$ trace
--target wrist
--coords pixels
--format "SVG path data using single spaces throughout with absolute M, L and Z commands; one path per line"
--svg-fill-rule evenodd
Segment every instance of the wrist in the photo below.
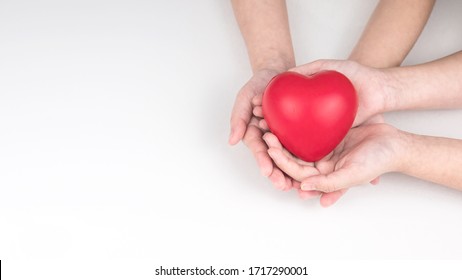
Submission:
M 281 54 L 273 56 L 270 58 L 264 58 L 256 60 L 252 63 L 252 69 L 254 73 L 264 70 L 270 70 L 279 73 L 286 71 L 291 68 L 295 67 L 295 60 L 293 56 L 294 55 L 279 55 Z
M 401 102 L 399 100 L 402 92 L 404 92 L 403 88 L 404 86 L 403 80 L 400 72 L 398 67 L 393 67 L 395 68 L 390 68 L 381 70 L 382 72 L 382 86 L 381 86 L 383 90 L 381 91 L 382 95 L 382 104 L 381 108 L 380 113 L 384 113 L 399 110 Z
M 399 148 L 397 150 L 397 160 L 393 171 L 398 172 L 405 174 L 408 174 L 413 164 L 413 161 L 416 157 L 416 149 L 418 149 L 418 142 L 416 138 L 418 136 L 414 134 L 404 131 L 398 130 L 398 139 L 397 144 Z

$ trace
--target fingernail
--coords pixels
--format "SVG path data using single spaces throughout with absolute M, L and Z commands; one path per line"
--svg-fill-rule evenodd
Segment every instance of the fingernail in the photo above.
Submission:
M 301 189 L 304 190 L 314 190 L 316 189 L 314 184 L 310 183 L 304 183 L 301 185 Z

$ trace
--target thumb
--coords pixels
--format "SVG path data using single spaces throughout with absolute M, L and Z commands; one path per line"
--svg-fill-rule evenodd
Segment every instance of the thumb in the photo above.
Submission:
M 289 69 L 288 71 L 290 71 L 305 75 L 310 75 L 314 74 L 323 70 L 335 70 L 335 62 L 337 62 L 337 60 L 332 60 L 320 59 L 322 60 L 317 60 L 312 62 Z
M 229 137 L 229 144 L 233 145 L 237 144 L 241 140 L 242 140 L 245 134 L 247 127 L 250 122 L 252 115 L 252 110 L 253 110 L 251 102 L 251 98 L 249 98 L 250 93 L 249 93 L 247 88 L 243 88 L 239 93 L 235 101 L 234 107 L 233 107 L 230 121 L 230 125 L 231 131 Z
M 338 170 L 326 175 L 317 175 L 309 177 L 301 183 L 301 190 L 316 190 L 328 193 L 348 188 L 362 183 L 358 179 L 353 176 L 357 173 L 351 171 L 353 170 L 342 169 Z

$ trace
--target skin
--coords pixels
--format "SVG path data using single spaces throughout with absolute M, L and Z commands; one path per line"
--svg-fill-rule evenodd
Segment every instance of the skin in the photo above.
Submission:
M 366 68 L 355 62 L 331 61 L 326 65 L 324 61 L 320 61 L 290 70 L 305 75 L 310 75 L 325 69 L 331 69 L 344 73 L 353 83 L 357 91 L 359 102 L 358 112 L 353 126 L 357 126 L 361 124 L 365 125 L 379 123 L 383 123 L 383 120 L 381 119 L 382 107 L 384 103 L 384 95 L 374 93 L 385 90 L 384 86 L 385 75 L 380 70 L 373 68 Z M 303 199 L 321 195 L 320 201 L 322 206 L 327 207 L 336 202 L 348 189 L 344 189 L 334 192 L 316 192 L 306 193 L 307 189 L 300 189 L 299 193 Z M 298 175 L 294 177 L 294 173 L 284 165 L 282 165 L 269 153 L 272 148 L 275 148 L 274 141 L 268 142 L 266 137 L 263 137 L 269 148 L 268 152 L 275 163 L 283 172 L 295 180 L 300 182 L 303 177 Z M 257 114 L 262 114 L 261 101 L 261 97 L 255 97 L 254 102 L 256 107 L 254 111 Z M 378 184 L 379 180 L 378 176 L 369 179 L 369 183 Z M 297 159 L 296 162 L 301 163 L 305 166 L 309 166 L 314 167 L 315 163 L 307 163 Z M 261 128 L 268 130 L 266 122 L 262 119 L 259 124 Z M 290 155 L 289 151 L 284 154 Z M 276 146 L 282 148 L 280 144 Z M 322 169 L 326 172 L 330 170 Z M 293 156 L 289 158 L 295 159 Z
M 329 193 L 340 193 L 355 184 L 368 183 L 382 173 L 397 171 L 398 159 L 395 155 L 401 154 L 403 151 L 398 130 L 386 124 L 376 124 L 364 125 L 350 130 L 342 143 L 336 148 L 332 154 L 314 164 L 305 162 L 293 156 L 282 147 L 276 136 L 268 132 L 265 134 L 264 138 L 269 147 L 268 152 L 277 165 L 285 172 L 297 180 L 302 181 L 302 189 L 309 190 L 317 190 Z M 343 180 L 346 175 L 352 181 L 350 182 Z M 361 176 L 350 176 L 351 173 L 356 174 L 361 174 Z
M 242 140 L 252 152 L 263 176 L 267 176 L 277 188 L 284 190 L 293 187 L 295 182 L 290 178 L 284 175 L 281 170 L 274 165 L 267 152 L 267 147 L 262 138 L 263 133 L 258 126 L 258 120 L 252 113 L 253 109 L 252 100 L 256 95 L 262 95 L 264 89 L 272 77 L 296 65 L 295 61 L 290 32 L 286 5 L 284 0 L 233 0 L 232 2 L 234 13 L 246 45 L 253 74 L 249 81 L 242 87 L 236 98 L 231 117 L 231 130 L 228 142 L 233 146 Z
M 379 2 L 370 18 L 368 23 L 357 44 L 350 55 L 349 59 L 370 67 L 381 68 L 399 66 L 412 48 L 420 35 L 430 15 L 436 0 L 384 0 Z
M 294 157 L 283 148 L 273 134 L 267 133 L 264 138 L 269 148 L 268 152 L 276 164 L 287 174 L 302 182 L 301 189 L 335 193 L 357 185 L 361 185 L 385 173 L 392 172 L 399 172 L 453 188 L 462 190 L 462 174 L 459 169 L 462 164 L 462 140 L 418 135 L 401 131 L 387 124 L 364 125 L 351 129 L 342 143 L 335 149 L 333 153 L 315 164 L 304 162 Z M 360 96 L 378 95 L 382 98 L 374 98 L 370 106 L 361 107 L 361 114 L 365 117 L 390 111 L 402 110 L 462 108 L 462 51 L 428 63 L 414 66 L 385 69 L 375 69 L 350 61 L 322 60 L 298 67 L 292 70 L 306 74 L 328 69 L 339 71 L 350 77 Z M 377 86 L 364 86 L 370 83 L 372 76 Z
M 271 78 L 279 73 L 287 70 L 295 65 L 294 53 L 291 38 L 285 1 L 279 0 L 233 0 L 232 3 L 236 18 L 245 42 L 253 72 L 253 76 L 238 93 L 233 109 L 231 119 L 231 131 L 229 139 L 229 144 L 234 145 L 242 140 L 252 152 L 263 175 L 268 177 L 277 188 L 284 190 L 298 187 L 299 195 L 303 198 L 315 197 L 321 195 L 321 202 L 322 206 L 328 206 L 336 202 L 345 191 L 334 193 L 324 193 L 316 191 L 303 191 L 299 189 L 299 181 L 285 174 L 272 161 L 267 151 L 268 147 L 262 138 L 264 132 L 267 128 L 262 120 L 261 106 L 261 97 L 266 86 Z M 414 44 L 426 23 L 433 7 L 434 0 L 384 0 L 379 2 L 358 43 L 350 55 L 349 59 L 366 65 L 380 68 L 400 65 L 403 60 Z M 358 118 L 355 124 L 368 123 L 380 123 L 384 121 L 380 114 L 367 119 Z M 378 183 L 378 179 L 371 182 Z

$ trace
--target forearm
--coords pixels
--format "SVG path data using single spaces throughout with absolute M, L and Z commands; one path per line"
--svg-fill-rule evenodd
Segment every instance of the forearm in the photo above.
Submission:
M 381 0 L 372 15 L 360 39 L 350 55 L 349 59 L 371 67 L 380 68 L 392 67 L 400 65 L 414 45 L 425 25 L 431 13 L 435 0 Z
M 409 110 L 412 109 L 439 109 L 462 108 L 462 51 L 446 57 L 432 62 L 414 66 L 398 67 L 384 70 L 387 82 L 384 91 L 384 106 L 383 111 Z
M 251 65 L 254 72 L 263 69 L 274 69 L 283 71 L 295 66 L 295 60 L 288 20 L 287 10 L 285 0 L 232 0 L 233 10 L 246 45 Z
M 403 155 L 403 159 L 399 167 L 399 171 L 408 175 L 457 189 L 462 190 L 462 140 L 418 135 L 402 132 L 403 138 L 406 142 L 405 151 Z

